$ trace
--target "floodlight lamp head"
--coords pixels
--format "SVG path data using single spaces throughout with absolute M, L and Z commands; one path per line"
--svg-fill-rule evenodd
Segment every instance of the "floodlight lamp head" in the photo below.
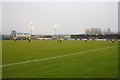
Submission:
M 30 26 L 33 26 L 33 24 L 34 23 L 30 22 Z
M 54 28 L 57 28 L 58 26 L 59 25 L 54 25 Z

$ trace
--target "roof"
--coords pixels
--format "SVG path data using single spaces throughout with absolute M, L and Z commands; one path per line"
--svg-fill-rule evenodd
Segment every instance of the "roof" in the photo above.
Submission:
M 18 34 L 32 34 L 30 33 L 15 33 Z

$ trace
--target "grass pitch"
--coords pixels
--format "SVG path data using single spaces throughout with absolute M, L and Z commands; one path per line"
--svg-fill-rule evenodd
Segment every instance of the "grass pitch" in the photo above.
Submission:
M 3 67 L 3 75 L 2 73 L 3 78 L 117 78 L 118 76 L 118 43 L 112 44 L 111 42 L 103 41 L 89 41 L 86 43 L 83 41 L 72 40 L 70 41 L 64 41 L 61 43 L 54 41 L 34 40 L 30 42 L 24 40 L 22 41 L 20 40 L 15 42 L 10 40 L 8 41 L 2 41 L 2 51 L 3 65 L 18 63 L 28 61 L 40 59 L 50 58 L 53 57 L 66 55 L 73 54 L 79 52 L 83 52 L 85 53 L 82 53 L 74 55 L 57 58 L 45 60 L 35 61 L 37 62 L 32 62 L 21 64 L 19 64 L 8 66 Z M 93 49 L 98 49 L 100 50 L 89 52 L 89 51 L 90 50 L 95 50 Z M 107 48 L 105 47 L 110 47 L 112 48 Z M 112 47 L 113 46 L 117 46 L 116 47 Z M 101 49 L 104 48 L 105 48 L 107 49 Z M 88 52 L 86 52 L 83 51 L 88 51 Z

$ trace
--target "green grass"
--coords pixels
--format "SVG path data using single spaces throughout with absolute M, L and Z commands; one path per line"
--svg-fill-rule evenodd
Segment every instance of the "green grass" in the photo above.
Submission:
M 113 48 L 104 49 L 96 51 L 83 53 L 70 56 L 46 60 L 34 62 L 24 64 L 20 64 L 16 65 L 3 67 L 3 75 L 2 73 L 3 78 L 117 78 L 118 76 L 118 48 L 116 47 L 111 47 Z M 64 41 L 61 43 L 54 41 L 47 41 L 35 40 L 29 43 L 28 41 L 16 41 L 18 42 L 10 41 L 3 41 L 2 50 L 3 65 L 9 64 L 22 62 L 30 60 L 34 60 L 43 58 L 47 58 L 69 54 L 91 50 L 96 49 L 114 46 L 116 45 L 117 47 L 118 43 L 112 44 L 111 42 L 99 41 L 89 41 L 86 43 L 83 41 Z

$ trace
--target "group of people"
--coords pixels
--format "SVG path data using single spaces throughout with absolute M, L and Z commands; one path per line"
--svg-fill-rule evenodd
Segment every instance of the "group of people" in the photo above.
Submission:
M 31 42 L 31 38 L 29 37 L 26 39 L 30 42 Z M 16 43 L 17 38 L 15 37 L 13 39 Z
M 59 41 L 61 43 L 63 39 L 62 38 L 58 38 L 57 41 Z
M 56 38 L 55 40 L 61 43 L 63 40 L 62 38 Z M 46 39 L 47 41 L 51 41 L 51 39 Z
M 63 40 L 62 38 L 58 38 L 57 41 L 61 43 Z M 31 38 L 29 37 L 26 39 L 30 42 L 31 42 Z M 115 40 L 113 39 L 110 41 L 113 43 L 115 43 Z M 16 43 L 17 38 L 15 37 L 13 39 Z M 87 40 L 87 39 L 84 40 L 86 44 Z
M 115 43 L 115 40 L 113 39 L 110 41 L 113 43 Z M 86 44 L 87 40 L 87 39 L 84 40 Z
M 59 41 L 61 43 L 63 39 L 62 38 L 58 38 L 57 41 Z M 26 39 L 30 42 L 31 42 L 31 38 L 29 37 Z M 13 39 L 16 43 L 17 38 L 15 37 Z M 48 39 L 47 38 L 47 40 L 48 40 Z

